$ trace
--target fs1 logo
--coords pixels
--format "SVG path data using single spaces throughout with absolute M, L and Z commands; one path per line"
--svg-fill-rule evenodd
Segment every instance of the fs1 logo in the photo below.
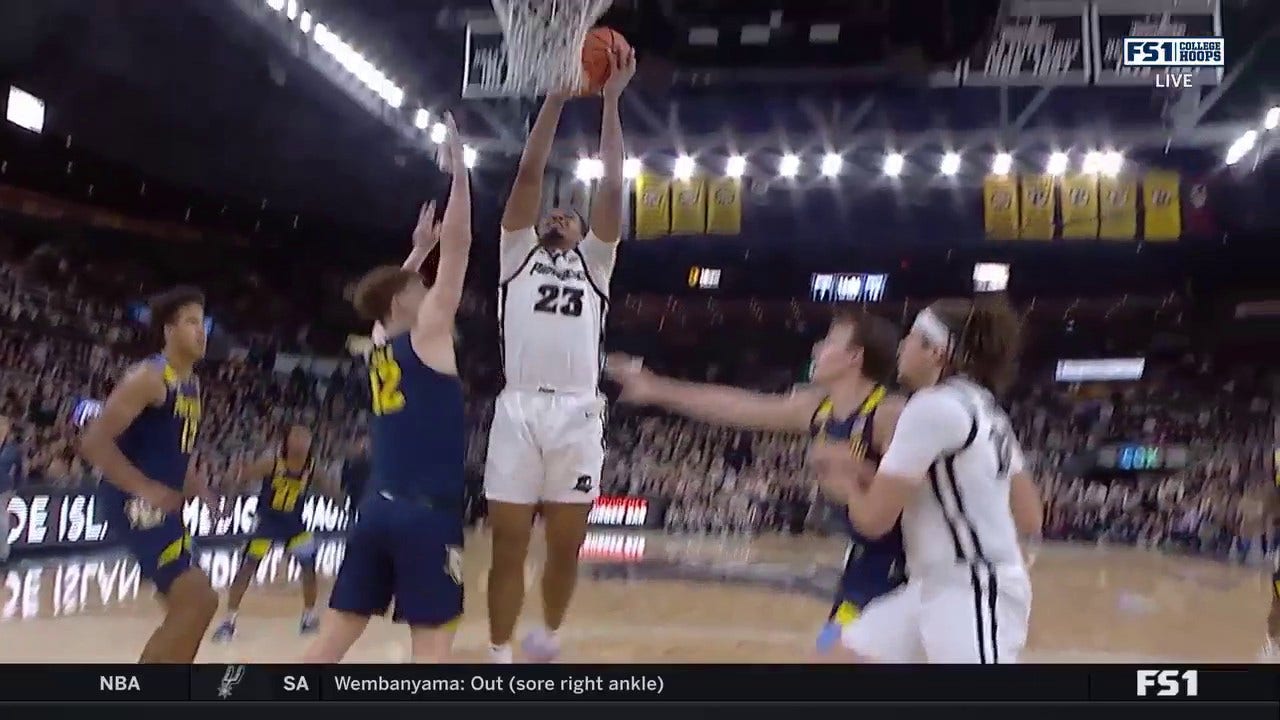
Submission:
M 1198 670 L 1192 670 L 1179 671 L 1171 669 L 1161 670 L 1147 670 L 1139 669 L 1137 673 L 1137 696 L 1144 697 L 1151 695 L 1151 690 L 1156 689 L 1154 693 L 1155 697 L 1198 697 Z
M 1193 68 L 1204 67 L 1215 68 L 1225 67 L 1225 43 L 1221 37 L 1128 37 L 1123 39 L 1122 67 L 1135 68 L 1168 67 Z

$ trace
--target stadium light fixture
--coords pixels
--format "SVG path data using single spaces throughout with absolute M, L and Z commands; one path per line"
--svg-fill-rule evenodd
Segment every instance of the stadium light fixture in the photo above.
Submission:
M 783 156 L 780 160 L 778 168 L 779 175 L 785 178 L 793 178 L 797 176 L 800 168 L 801 162 L 799 157 L 791 152 Z
M 900 175 L 905 165 L 905 158 L 901 153 L 893 152 L 886 155 L 883 164 L 883 171 L 886 176 L 892 177 L 896 177 Z
M 327 27 L 324 23 L 316 23 L 313 34 L 313 38 L 317 45 L 326 50 L 332 37 Z
M 273 10 L 278 12 L 283 10 L 285 5 L 285 0 L 266 0 L 266 5 Z
M 313 17 L 311 13 L 307 11 L 303 11 L 300 16 L 299 23 L 299 30 L 305 35 L 311 31 L 313 24 Z
M 959 172 L 961 164 L 961 157 L 958 153 L 952 152 L 947 152 L 941 159 L 939 168 L 941 173 L 945 176 L 954 176 Z
M 387 94 L 384 96 L 388 104 L 393 108 L 398 109 L 402 106 L 405 94 L 403 90 L 400 87 L 392 85 Z
M 297 18 L 299 7 L 297 0 L 287 0 L 286 5 L 286 17 L 291 21 Z
M 463 158 L 465 166 L 470 169 L 474 167 L 478 160 L 478 153 L 475 149 L 468 145 L 464 145 L 463 152 Z
M 1256 144 L 1258 132 L 1254 130 L 1250 130 L 1246 132 L 1231 145 L 1227 153 L 1225 160 L 1227 165 L 1235 165 L 1247 154 L 1252 150 Z
M 1265 116 L 1264 126 L 1266 130 L 1273 130 L 1280 126 L 1280 106 L 1269 108 Z
M 643 169 L 642 162 L 639 157 L 629 157 L 624 160 L 623 169 L 623 174 L 625 179 L 635 179 Z
M 596 158 L 583 157 L 578 160 L 575 170 L 575 176 L 579 181 L 588 182 L 599 179 L 603 176 L 603 163 L 600 159 Z
M 839 175 L 842 169 L 844 161 L 842 156 L 837 153 L 827 153 L 822 160 L 820 168 L 822 175 L 829 177 L 835 177 Z
M 1012 168 L 1013 159 L 1011 154 L 1007 152 L 999 152 L 994 157 L 992 162 L 991 171 L 993 174 L 1002 176 L 1007 175 L 1011 172 Z
M 694 159 L 688 155 L 680 155 L 675 161 L 673 168 L 673 175 L 676 179 L 685 180 L 691 178 L 694 173 L 696 165 Z
M 415 114 L 414 123 L 415 127 L 421 130 L 429 128 L 431 115 L 427 109 L 419 108 Z
M 1069 162 L 1067 154 L 1060 152 L 1054 152 L 1049 158 L 1046 165 L 1046 172 L 1051 175 L 1060 175 L 1066 172 Z
M 1104 176 L 1111 177 L 1115 177 L 1119 175 L 1123 168 L 1124 162 L 1124 156 L 1121 152 L 1115 151 L 1109 151 L 1103 154 L 1101 165 L 1101 172 Z
M 431 128 L 429 139 L 436 144 L 441 144 L 446 140 L 448 132 L 446 126 L 441 122 L 436 122 Z
M 746 166 L 746 160 L 745 156 L 739 155 L 733 155 L 727 159 L 725 167 L 725 173 L 728 177 L 735 178 L 740 178 L 745 174 Z

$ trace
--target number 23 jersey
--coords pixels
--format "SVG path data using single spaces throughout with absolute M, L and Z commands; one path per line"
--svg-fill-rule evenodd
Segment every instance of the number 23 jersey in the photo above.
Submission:
M 533 227 L 514 231 L 502 230 L 498 298 L 498 319 L 503 368 L 507 387 L 542 391 L 597 393 L 603 361 L 604 326 L 608 308 L 608 288 L 615 263 L 616 244 L 605 243 L 589 230 L 579 246 L 562 252 L 540 246 Z

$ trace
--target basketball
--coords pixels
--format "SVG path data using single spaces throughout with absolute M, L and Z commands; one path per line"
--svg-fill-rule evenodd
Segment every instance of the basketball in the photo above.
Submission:
M 631 47 L 621 34 L 611 28 L 597 27 L 588 32 L 583 46 L 582 57 L 586 83 L 584 94 L 594 94 L 600 92 L 612 71 L 610 52 L 623 52 Z

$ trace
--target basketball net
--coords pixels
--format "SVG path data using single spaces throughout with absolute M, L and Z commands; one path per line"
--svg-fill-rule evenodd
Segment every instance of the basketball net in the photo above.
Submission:
M 610 5 L 613 0 L 491 0 L 503 33 L 507 67 L 502 89 L 506 94 L 530 97 L 558 91 L 574 92 L 584 86 L 582 50 L 587 32 Z

